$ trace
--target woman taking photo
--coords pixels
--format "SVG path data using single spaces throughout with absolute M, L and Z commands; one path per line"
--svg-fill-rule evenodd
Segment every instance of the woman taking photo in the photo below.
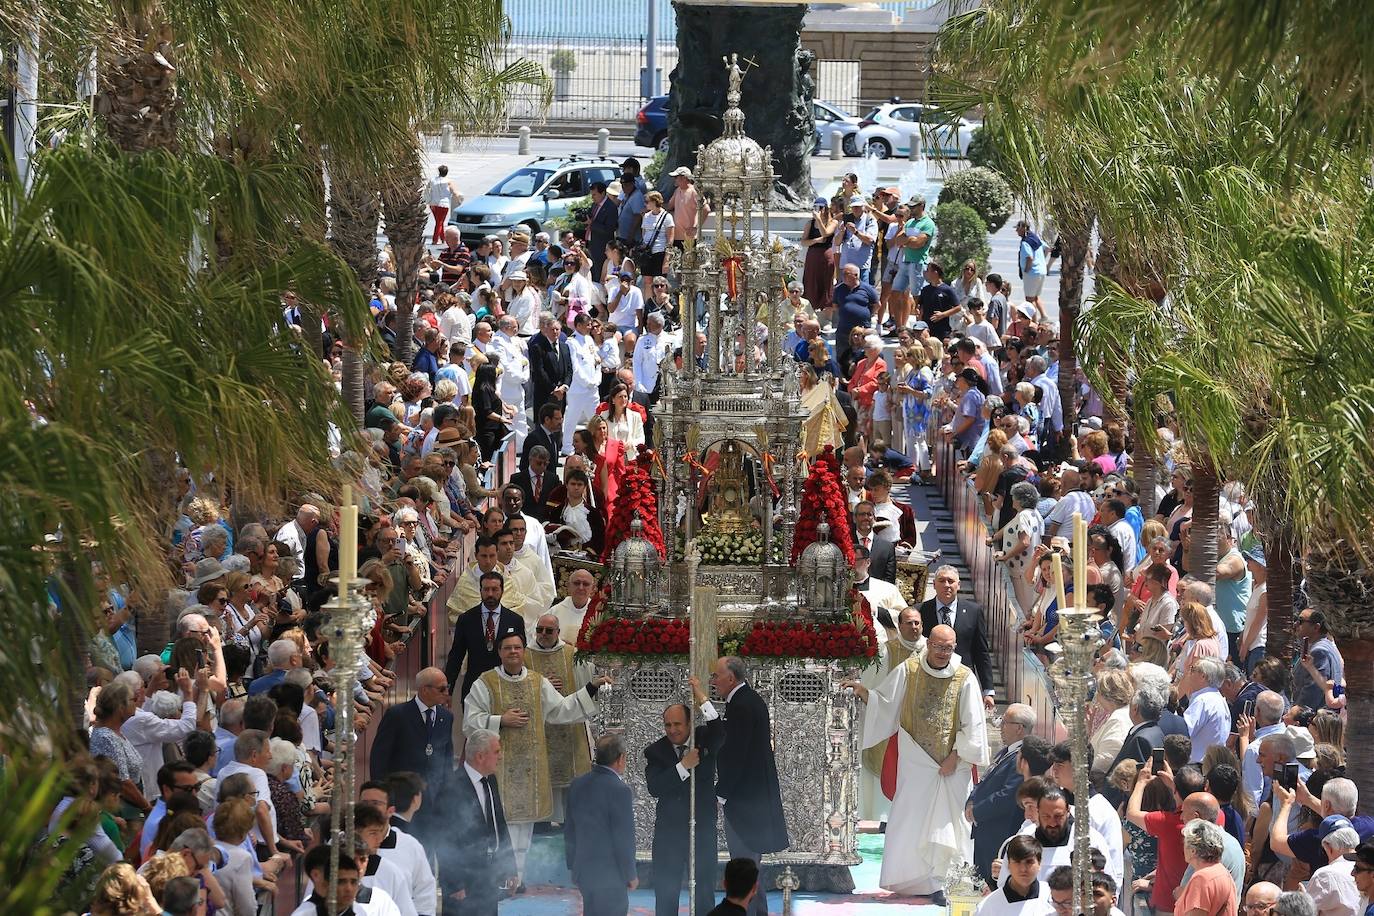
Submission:
M 981 437 L 988 421 L 983 415 L 983 405 L 987 398 L 987 383 L 973 368 L 965 367 L 954 378 L 954 390 L 955 414 L 950 424 L 943 431 L 946 439 L 955 441 L 964 453 L 968 454 Z
M 495 362 L 488 362 L 477 370 L 473 387 L 472 402 L 476 418 L 476 437 L 482 461 L 489 461 L 507 432 L 507 421 L 514 415 L 514 407 L 505 405 L 500 398 L 497 384 L 498 374 Z
M 616 383 L 607 399 L 607 409 L 604 413 L 609 436 L 623 444 L 628 454 L 636 454 L 638 446 L 645 443 L 643 422 L 638 412 L 630 408 L 630 395 L 626 385 Z
M 251 659 L 256 659 L 271 631 L 271 616 L 266 609 L 260 610 L 255 606 L 256 594 L 250 575 L 240 572 L 232 572 L 226 578 L 228 600 L 224 607 L 215 609 L 220 612 L 227 640 L 249 651 Z
M 651 294 L 650 284 L 653 277 L 666 276 L 665 261 L 666 250 L 671 240 L 674 223 L 672 215 L 664 208 L 662 195 L 656 190 L 645 195 L 646 210 L 642 218 L 641 231 L 641 243 L 646 252 L 641 265 L 641 281 L 643 297 L 647 300 Z
M 803 294 L 820 317 L 823 324 L 828 324 L 831 316 L 832 301 L 831 297 L 834 284 L 834 260 L 832 248 L 833 236 L 839 221 L 833 214 L 831 205 L 824 197 L 818 197 L 814 202 L 812 215 L 800 243 L 806 250 L 803 269 Z

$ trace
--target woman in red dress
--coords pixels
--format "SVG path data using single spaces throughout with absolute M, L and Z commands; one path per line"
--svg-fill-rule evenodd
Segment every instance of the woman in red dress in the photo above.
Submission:
M 627 462 L 625 445 L 621 441 L 610 438 L 608 425 L 603 415 L 597 415 L 588 420 L 587 429 L 591 435 L 594 457 L 588 457 L 596 462 L 592 477 L 592 488 L 596 504 L 600 508 L 605 519 L 611 518 L 620 482 L 626 470 Z

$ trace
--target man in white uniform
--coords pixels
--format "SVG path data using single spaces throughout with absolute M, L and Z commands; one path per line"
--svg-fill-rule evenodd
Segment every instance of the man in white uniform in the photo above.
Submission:
M 591 319 L 584 313 L 579 313 L 574 320 L 574 334 L 567 339 L 572 362 L 572 380 L 566 395 L 566 404 L 563 423 L 562 454 L 566 456 L 573 452 L 574 431 L 593 416 L 599 399 L 599 388 L 602 377 L 597 346 L 590 336 Z
M 497 352 L 500 362 L 499 393 L 503 403 L 514 406 L 515 413 L 510 426 L 516 435 L 516 451 L 521 451 L 528 429 L 528 421 L 526 411 L 526 391 L 530 378 L 530 368 L 526 343 L 518 335 L 519 328 L 515 319 L 509 314 L 498 320 L 499 331 L 493 338 L 490 346 Z
M 881 887 L 898 894 L 930 896 L 937 905 L 944 905 L 942 884 L 951 864 L 972 859 L 971 834 L 963 811 L 972 781 L 972 767 L 986 765 L 989 757 L 981 690 L 975 675 L 960 660 L 954 649 L 956 638 L 953 628 L 940 624 L 929 633 L 925 652 L 896 667 L 877 689 L 870 691 L 857 681 L 845 682 L 867 701 L 863 742 L 867 748 L 894 736 L 898 744 L 898 772 L 880 877 Z

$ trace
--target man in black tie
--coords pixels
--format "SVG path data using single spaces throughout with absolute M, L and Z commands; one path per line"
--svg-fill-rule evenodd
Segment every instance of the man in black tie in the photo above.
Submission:
M 552 314 L 544 313 L 540 317 L 540 332 L 532 337 L 528 344 L 530 367 L 530 381 L 534 407 L 538 409 L 549 403 L 564 404 L 567 389 L 571 382 L 572 366 L 568 343 L 562 336 L 560 322 Z
M 519 487 L 524 497 L 523 508 L 531 515 L 542 523 L 546 520 L 545 516 L 546 502 L 551 493 L 560 486 L 561 482 L 552 467 L 551 455 L 557 453 L 551 453 L 539 445 L 528 451 L 529 459 L 527 469 L 512 476 L 508 484 Z
M 387 709 L 376 729 L 369 755 L 370 776 L 375 779 L 385 779 L 393 774 L 407 773 L 416 774 L 423 782 L 428 801 L 417 814 L 415 831 L 423 841 L 430 841 L 445 825 L 444 803 L 454 766 L 455 753 L 452 737 L 454 715 L 446 706 L 449 700 L 449 681 L 444 672 L 436 668 L 425 668 L 416 674 L 416 695 L 411 701 L 394 705 Z
M 1025 738 L 1033 732 L 1036 724 L 1036 714 L 1033 708 L 1024 704 L 1011 704 L 1006 708 L 1000 729 L 1002 748 L 987 771 L 973 788 L 965 812 L 966 819 L 973 825 L 974 863 L 980 874 L 990 886 L 997 886 L 990 868 L 1002 843 L 1018 830 L 1024 818 L 1023 808 L 1016 800 L 1016 793 L 1023 780 L 1018 765 L 1020 749 Z
M 481 674 L 496 667 L 501 661 L 496 646 L 498 634 L 507 634 L 513 629 L 524 638 L 525 626 L 522 616 L 501 605 L 504 588 L 504 576 L 494 570 L 481 574 L 480 591 L 482 603 L 462 613 L 455 622 L 452 642 L 443 673 L 451 684 L 456 678 L 466 658 L 467 666 L 463 678 L 460 699 L 466 699 L 472 685 Z
M 853 509 L 855 545 L 867 548 L 870 554 L 870 574 L 885 582 L 896 583 L 896 565 L 897 561 L 894 542 L 890 539 L 879 535 L 873 528 L 876 520 L 874 504 L 867 500 L 861 500 Z
M 558 403 L 547 403 L 538 409 L 538 422 L 526 437 L 520 463 L 520 471 L 527 471 L 532 450 L 536 447 L 544 447 L 551 457 L 561 454 L 563 438 L 562 436 L 563 408 Z
M 452 854 L 450 863 L 441 863 L 439 876 L 449 900 L 456 901 L 456 912 L 462 916 L 496 916 L 500 887 L 513 888 L 516 874 L 515 862 L 495 774 L 500 765 L 502 754 L 499 735 L 485 729 L 477 729 L 467 737 L 465 761 L 455 780 L 451 820 L 448 832 Z
M 781 798 L 767 704 L 746 682 L 747 670 L 741 658 L 726 655 L 718 660 L 711 676 L 712 687 L 726 702 L 725 740 L 718 756 L 716 794 L 723 807 L 727 845 L 732 856 L 759 860 L 760 855 L 785 849 L 790 845 Z M 755 916 L 768 916 L 766 894 L 760 892 L 750 901 L 749 912 Z M 709 720 L 717 714 L 709 702 L 702 706 L 702 715 Z
M 717 844 L 715 779 L 716 758 L 725 737 L 724 722 L 718 716 L 696 727 L 694 746 L 689 748 L 690 711 L 685 704 L 675 704 L 663 711 L 664 736 L 645 748 L 647 790 L 657 799 L 652 846 L 656 916 L 677 916 L 684 871 L 688 864 L 691 776 L 695 775 L 696 797 L 696 888 L 697 912 L 702 915 L 714 907 Z M 698 708 L 707 704 L 707 697 L 694 676 L 688 679 Z
M 982 692 L 985 708 L 989 711 L 993 709 L 995 693 L 993 682 L 991 654 L 981 606 L 975 601 L 958 598 L 960 579 L 957 569 L 946 564 L 936 570 L 933 582 L 935 597 L 921 604 L 920 609 L 924 631 L 930 633 L 935 626 L 943 624 L 954 629 L 956 637 L 955 650 L 962 664 L 966 665 L 974 672 Z
M 588 217 L 586 233 L 587 251 L 592 263 L 592 277 L 600 277 L 602 266 L 606 259 L 606 245 L 615 238 L 618 227 L 618 204 L 607 195 L 608 186 L 604 181 L 593 182 L 590 188 L 591 210 Z

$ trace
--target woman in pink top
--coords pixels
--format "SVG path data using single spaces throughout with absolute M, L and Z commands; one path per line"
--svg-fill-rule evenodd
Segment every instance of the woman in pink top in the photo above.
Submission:
M 883 355 L 881 339 L 875 335 L 869 335 L 864 340 L 865 356 L 857 362 L 848 383 L 848 391 L 855 404 L 859 420 L 859 430 L 867 439 L 872 437 L 872 420 L 875 394 L 877 390 L 879 375 L 887 370 L 887 365 Z
M 1238 916 L 1238 896 L 1234 881 L 1229 871 L 1221 861 L 1224 847 L 1224 836 L 1222 828 L 1197 818 L 1184 825 L 1182 835 L 1184 853 L 1187 863 L 1195 869 L 1193 876 L 1183 886 L 1175 904 L 1174 913 L 1178 916 Z

